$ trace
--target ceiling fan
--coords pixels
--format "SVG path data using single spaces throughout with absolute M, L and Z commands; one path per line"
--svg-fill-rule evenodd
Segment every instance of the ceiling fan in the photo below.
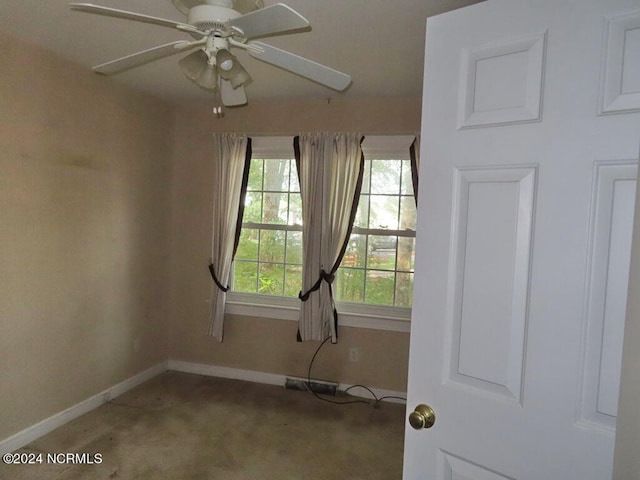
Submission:
M 163 26 L 190 34 L 193 40 L 179 40 L 142 51 L 92 67 L 97 74 L 110 75 L 119 73 L 171 55 L 196 50 L 178 61 L 182 72 L 198 86 L 214 93 L 224 106 L 239 106 L 248 103 L 244 86 L 252 80 L 249 74 L 230 50 L 236 48 L 245 50 L 250 56 L 311 80 L 338 91 L 346 89 L 351 84 L 351 76 L 305 58 L 253 39 L 299 32 L 311 28 L 307 19 L 288 6 L 280 3 L 265 7 L 262 0 L 172 0 L 175 7 L 186 16 L 186 22 L 179 22 L 113 8 L 86 3 L 70 3 L 71 10 Z M 223 107 L 217 106 L 213 111 L 220 115 Z

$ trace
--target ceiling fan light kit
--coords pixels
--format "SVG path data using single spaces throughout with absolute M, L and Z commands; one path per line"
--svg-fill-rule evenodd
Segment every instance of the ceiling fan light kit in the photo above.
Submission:
M 222 104 L 214 106 L 214 114 L 222 117 L 222 106 L 239 106 L 247 104 L 245 86 L 252 81 L 251 76 L 230 50 L 236 48 L 245 50 L 252 57 L 316 82 L 337 91 L 344 91 L 351 83 L 351 76 L 289 52 L 252 39 L 287 34 L 310 29 L 309 22 L 293 9 L 281 3 L 264 8 L 263 0 L 173 0 L 174 6 L 187 17 L 185 23 L 87 3 L 70 3 L 71 10 L 151 24 L 175 29 L 192 36 L 194 40 L 173 42 L 129 55 L 94 67 L 94 72 L 106 75 L 116 74 L 168 56 L 197 49 L 181 59 L 178 63 L 186 77 L 200 87 L 212 92 Z

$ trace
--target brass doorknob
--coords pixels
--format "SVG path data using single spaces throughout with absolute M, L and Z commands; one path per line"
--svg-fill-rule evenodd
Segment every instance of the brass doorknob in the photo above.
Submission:
M 409 416 L 409 422 L 414 429 L 419 430 L 425 428 L 430 428 L 434 425 L 436 417 L 433 409 L 429 406 L 424 404 L 419 404 Z

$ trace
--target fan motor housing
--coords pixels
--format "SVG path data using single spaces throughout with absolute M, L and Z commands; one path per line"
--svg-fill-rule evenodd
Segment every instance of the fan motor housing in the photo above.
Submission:
M 200 4 L 219 5 L 230 7 L 243 14 L 246 14 L 259 9 L 264 8 L 264 0 L 172 0 L 175 7 L 186 16 L 190 9 Z
M 228 21 L 243 15 L 231 8 L 219 5 L 205 5 L 198 5 L 191 8 L 187 16 L 187 23 L 194 26 L 203 31 L 214 29 L 221 30 L 225 28 L 224 24 Z

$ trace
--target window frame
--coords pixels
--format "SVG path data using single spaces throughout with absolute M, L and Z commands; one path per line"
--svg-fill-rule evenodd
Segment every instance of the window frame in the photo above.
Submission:
M 411 307 L 404 307 L 335 301 L 339 316 L 339 322 L 341 326 L 410 333 Z M 226 295 L 226 314 L 270 318 L 283 320 L 298 321 L 301 301 L 297 298 L 253 293 L 230 291 Z M 392 159 L 405 160 L 409 159 L 409 148 L 415 137 L 414 135 L 378 135 L 374 136 L 366 136 L 362 146 L 366 159 Z M 294 158 L 293 145 L 293 136 L 259 136 L 252 138 L 252 158 L 276 158 L 289 159 Z M 416 233 L 412 230 L 392 230 L 380 229 L 380 234 L 414 238 Z M 362 228 L 353 226 L 353 234 L 362 230 L 362 234 L 372 235 L 375 229 Z M 252 222 L 243 222 L 243 225 L 257 227 L 263 224 Z M 291 226 L 275 225 L 272 227 L 283 230 Z
M 299 189 L 291 189 L 293 185 L 289 184 L 289 190 L 269 190 L 264 183 L 264 174 L 266 167 L 265 161 L 282 161 L 289 164 L 287 168 L 287 184 L 292 180 L 292 176 L 297 174 L 294 170 L 295 160 L 292 153 L 280 148 L 276 149 L 272 147 L 268 150 L 257 148 L 252 150 L 252 159 L 262 163 L 262 183 L 259 189 L 247 189 L 247 196 L 259 193 L 260 201 L 260 210 L 259 221 L 251 220 L 242 222 L 242 229 L 257 231 L 259 235 L 258 246 L 258 256 L 255 260 L 242 258 L 237 251 L 232 271 L 234 274 L 239 264 L 252 265 L 256 267 L 255 288 L 259 291 L 262 268 L 269 267 L 282 268 L 281 291 L 284 295 L 291 294 L 291 290 L 287 288 L 288 268 L 294 267 L 299 270 L 300 282 L 302 278 L 302 259 L 297 263 L 289 260 L 288 254 L 289 240 L 284 241 L 281 260 L 268 261 L 261 258 L 261 249 L 264 244 L 266 232 L 279 232 L 283 234 L 285 239 L 293 238 L 292 233 L 298 233 L 301 242 L 302 234 L 302 224 L 297 222 L 302 217 L 301 206 L 301 201 Z M 286 215 L 286 223 L 264 223 L 264 202 L 268 195 L 282 196 L 286 195 L 287 208 Z M 292 207 L 296 202 L 299 206 L 299 214 L 294 216 L 295 223 L 288 223 L 291 219 Z M 243 293 L 252 293 L 256 295 L 277 296 L 283 295 L 262 293 L 258 292 L 239 292 Z M 233 274 L 230 283 L 234 286 Z M 293 195 L 298 197 L 294 202 Z M 245 219 L 247 211 L 245 204 Z M 300 258 L 303 252 L 299 251 Z

